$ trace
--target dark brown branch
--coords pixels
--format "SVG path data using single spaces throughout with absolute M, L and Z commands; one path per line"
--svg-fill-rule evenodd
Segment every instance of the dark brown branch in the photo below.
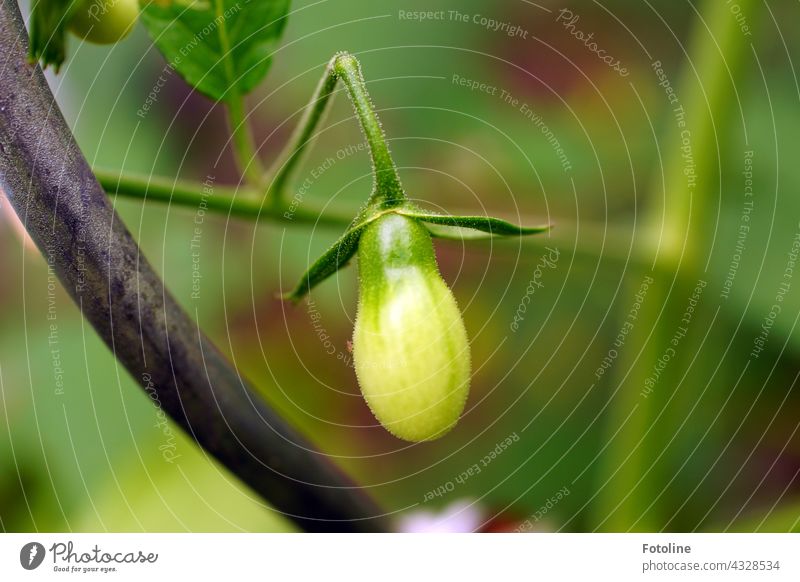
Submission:
M 16 1 L 2 0 L 0 7 L 0 171 L 0 184 L 36 244 L 55 259 L 55 267 L 62 283 L 109 347 L 141 386 L 150 377 L 164 410 L 208 451 L 273 506 L 308 531 L 373 531 L 389 529 L 378 508 L 321 453 L 266 407 L 169 294 L 110 205 L 80 151 L 53 98 L 39 67 L 27 64 L 27 37 Z

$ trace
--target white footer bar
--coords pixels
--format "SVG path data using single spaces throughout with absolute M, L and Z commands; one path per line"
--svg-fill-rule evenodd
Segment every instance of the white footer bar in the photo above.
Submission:
M 220 579 L 224 582 L 253 579 L 280 580 L 415 582 L 441 581 L 570 580 L 743 580 L 800 580 L 800 536 L 792 534 L 391 534 L 365 535 L 270 534 L 5 534 L 0 535 L 0 580 L 185 580 L 196 574 L 202 580 Z

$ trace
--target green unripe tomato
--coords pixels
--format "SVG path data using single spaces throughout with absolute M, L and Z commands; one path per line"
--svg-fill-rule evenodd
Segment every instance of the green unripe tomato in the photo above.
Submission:
M 139 15 L 139 0 L 84 0 L 83 5 L 79 8 L 71 19 L 68 26 L 71 32 L 90 42 L 98 44 L 111 44 L 119 41 L 129 34 Z
M 360 240 L 358 254 L 360 281 L 360 298 L 354 333 L 353 350 L 355 369 L 362 392 L 373 413 L 385 428 L 400 439 L 417 442 L 439 438 L 454 426 L 463 410 L 468 395 L 471 365 L 469 343 L 459 308 L 452 293 L 440 276 L 430 235 L 425 227 L 415 220 L 396 214 L 388 214 L 378 219 L 367 227 Z

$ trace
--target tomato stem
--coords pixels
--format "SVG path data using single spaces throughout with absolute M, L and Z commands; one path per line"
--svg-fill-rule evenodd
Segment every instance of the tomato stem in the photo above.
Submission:
M 368 93 L 359 62 L 354 56 L 347 53 L 340 53 L 331 60 L 333 71 L 344 83 L 369 145 L 374 169 L 375 187 L 369 203 L 378 203 L 383 206 L 393 206 L 407 200 L 402 187 L 380 123 Z
M 265 198 L 271 207 L 280 207 L 286 197 L 285 195 L 291 186 L 307 150 L 317 136 L 316 129 L 324 117 L 337 83 L 337 76 L 330 74 L 330 65 L 326 73 L 320 81 L 310 102 L 306 108 L 302 118 L 292 137 L 274 165 L 271 172 L 273 177 Z
M 244 107 L 244 100 L 237 92 L 225 101 L 227 113 L 233 144 L 234 156 L 241 175 L 253 186 L 263 184 L 265 173 L 263 165 L 257 155 L 254 138 L 249 124 L 246 118 Z
M 204 184 L 196 181 L 126 173 L 107 169 L 94 169 L 95 177 L 109 195 L 167 204 L 173 207 L 183 207 L 196 210 L 202 203 L 208 212 L 248 220 L 273 222 L 285 225 L 316 226 L 337 229 L 350 227 L 358 210 L 352 207 L 343 208 L 337 212 L 312 208 L 305 209 L 301 207 L 293 209 L 284 202 L 276 205 L 264 203 L 258 199 L 259 190 L 249 186 L 232 186 L 214 185 L 213 192 L 210 196 Z M 610 257 L 622 262 L 645 262 L 645 256 L 630 252 L 630 234 L 632 226 L 625 224 L 594 224 L 581 221 L 580 230 L 582 235 L 578 240 L 576 233 L 564 228 L 549 232 L 547 238 L 525 239 L 534 244 L 545 244 L 572 248 L 581 256 L 596 257 L 601 250 L 604 257 Z M 533 223 L 536 218 L 522 216 L 523 223 Z M 457 209 L 456 215 L 469 214 L 471 210 Z
M 193 182 L 140 175 L 122 174 L 105 170 L 95 170 L 95 176 L 106 191 L 113 195 L 159 202 L 196 209 L 203 204 L 207 211 L 232 216 L 254 220 L 269 220 L 290 224 L 323 226 L 340 228 L 348 225 L 353 220 L 347 216 L 328 213 L 323 214 L 314 210 L 294 209 L 289 215 L 288 208 L 264 205 L 257 197 L 258 190 L 246 187 L 236 188 L 215 185 L 210 194 L 203 184 Z
M 375 182 L 373 192 L 369 202 L 369 206 L 388 207 L 396 206 L 406 199 L 379 120 L 369 97 L 358 60 L 348 53 L 339 53 L 331 59 L 319 84 L 294 135 L 274 166 L 273 177 L 266 196 L 271 206 L 280 206 L 294 178 L 307 149 L 316 136 L 317 128 L 323 118 L 339 80 L 344 84 L 368 144 L 373 165 Z

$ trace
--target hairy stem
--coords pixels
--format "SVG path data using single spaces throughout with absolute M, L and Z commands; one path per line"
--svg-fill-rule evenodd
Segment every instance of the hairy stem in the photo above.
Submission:
M 384 206 L 392 206 L 398 204 L 406 199 L 379 120 L 373 106 L 366 87 L 358 60 L 350 54 L 344 53 L 335 56 L 331 62 L 333 73 L 337 75 L 345 85 L 362 128 L 368 142 L 375 173 L 375 188 L 370 203 L 377 203 Z
M 280 205 L 294 177 L 305 152 L 315 136 L 316 129 L 323 118 L 338 80 L 343 81 L 368 144 L 374 169 L 375 180 L 374 189 L 369 204 L 384 207 L 395 206 L 406 199 L 379 120 L 369 97 L 358 60 L 348 53 L 339 53 L 331 59 L 302 120 L 275 168 L 275 174 L 267 194 L 270 205 Z
M 325 214 L 301 208 L 292 209 L 282 206 L 267 206 L 255 198 L 257 190 L 250 188 L 235 188 L 219 186 L 207 187 L 203 184 L 162 178 L 117 173 L 105 170 L 95 170 L 95 175 L 102 186 L 109 194 L 158 202 L 197 209 L 201 204 L 205 204 L 206 210 L 224 215 L 228 215 L 251 220 L 267 220 L 290 224 L 335 227 L 347 226 L 353 220 L 345 216 L 327 213 Z
M 292 183 L 302 162 L 307 149 L 314 140 L 316 129 L 323 119 L 327 110 L 332 95 L 337 83 L 336 77 L 330 73 L 330 66 L 319 83 L 293 136 L 273 167 L 272 173 L 273 177 L 266 196 L 268 205 L 272 207 L 281 207 L 285 202 L 286 194 Z
M 204 188 L 203 183 L 118 173 L 110 170 L 95 170 L 95 175 L 102 186 L 109 194 L 134 199 L 152 201 L 195 210 L 204 202 L 207 211 L 248 220 L 270 221 L 285 225 L 310 226 L 340 229 L 350 227 L 359 209 L 354 208 L 334 213 L 327 211 L 323 214 L 314 210 L 298 208 L 292 210 L 287 206 L 273 206 L 261 203 L 253 198 L 255 189 L 214 186 L 211 196 Z M 551 231 L 544 237 L 524 238 L 525 244 L 538 245 L 554 245 L 566 248 L 572 248 L 581 256 L 596 258 L 602 248 L 604 257 L 623 262 L 644 263 L 647 258 L 630 250 L 630 225 L 591 224 L 584 220 L 580 224 L 581 237 L 566 227 Z M 456 209 L 453 215 L 468 215 L 475 211 L 470 209 Z M 522 216 L 522 223 L 534 223 L 536 218 Z

